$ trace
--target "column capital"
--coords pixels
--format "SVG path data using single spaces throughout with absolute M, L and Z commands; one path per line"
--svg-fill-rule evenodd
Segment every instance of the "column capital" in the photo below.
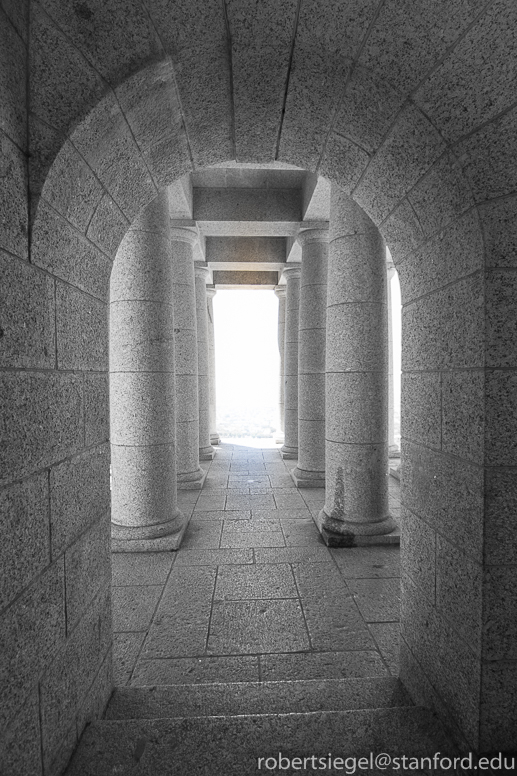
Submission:
M 200 262 L 194 262 L 194 266 L 195 274 L 196 278 L 202 278 L 206 284 L 208 282 L 210 273 L 210 269 L 207 264 Z
M 307 229 L 299 232 L 297 236 L 297 241 L 302 248 L 306 246 L 307 244 L 315 242 L 327 244 L 329 243 L 329 229 Z
M 217 291 L 213 286 L 207 286 L 206 291 L 207 295 L 209 298 L 213 298 L 216 295 Z
M 284 285 L 280 285 L 275 287 L 274 292 L 276 296 L 280 299 L 280 298 L 284 298 L 286 295 L 286 286 Z
M 294 278 L 301 278 L 301 263 L 297 262 L 292 263 L 288 263 L 285 267 L 282 272 L 282 276 L 287 280 Z

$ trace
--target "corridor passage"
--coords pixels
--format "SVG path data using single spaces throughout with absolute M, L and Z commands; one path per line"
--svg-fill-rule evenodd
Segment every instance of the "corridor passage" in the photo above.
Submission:
M 296 490 L 287 467 L 296 466 L 296 461 L 282 461 L 277 446 L 249 447 L 224 442 L 217 451 L 202 491 L 182 491 L 179 495 L 181 509 L 192 516 L 181 548 L 177 553 L 117 553 L 113 554 L 115 681 L 118 685 L 186 684 L 398 675 L 399 594 L 399 547 L 328 549 L 322 542 L 313 520 L 323 502 L 323 490 Z M 390 506 L 395 517 L 399 511 L 399 484 L 390 476 Z

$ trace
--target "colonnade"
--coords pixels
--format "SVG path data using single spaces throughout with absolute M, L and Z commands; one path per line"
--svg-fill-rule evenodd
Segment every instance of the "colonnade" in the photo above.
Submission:
M 325 502 L 316 522 L 327 545 L 346 546 L 397 541 L 396 527 L 388 508 L 388 440 L 393 441 L 393 426 L 389 422 L 393 401 L 388 385 L 393 373 L 388 321 L 387 273 L 384 242 L 375 225 L 353 200 L 336 187 L 332 187 L 329 231 L 309 229 L 298 236 L 302 251 L 302 264 L 290 264 L 284 271 L 286 297 L 283 382 L 285 407 L 283 458 L 299 460 L 291 474 L 297 487 L 325 488 Z M 279 315 L 279 337 L 284 324 Z
M 298 461 L 291 474 L 297 487 L 325 488 L 325 503 L 316 521 L 326 542 L 336 546 L 388 541 L 395 527 L 388 508 L 387 473 L 390 403 L 388 384 L 393 369 L 388 332 L 388 302 L 385 245 L 376 227 L 352 199 L 333 186 L 329 229 L 306 229 L 299 234 L 302 262 L 288 264 L 283 271 L 284 285 L 279 286 L 279 348 L 281 357 L 280 426 L 284 434 L 281 456 Z M 198 234 L 195 228 L 170 223 L 166 193 L 161 195 L 136 220 L 122 242 L 112 272 L 110 306 L 110 375 L 113 502 L 112 509 L 113 537 L 138 549 L 145 549 L 141 542 L 168 537 L 172 548 L 181 538 L 185 523 L 177 504 L 177 489 L 201 489 L 207 474 L 199 464 L 212 459 L 219 440 L 215 425 L 215 360 L 212 300 L 216 289 L 207 287 L 209 266 L 193 259 Z
M 112 534 L 115 549 L 138 551 L 159 548 L 175 549 L 179 546 L 185 526 L 185 520 L 178 507 L 177 490 L 202 488 L 206 475 L 199 462 L 214 458 L 215 426 L 215 363 L 213 355 L 213 327 L 209 327 L 209 303 L 216 290 L 207 288 L 208 266 L 194 260 L 194 247 L 198 239 L 196 229 L 170 224 L 167 194 L 163 193 L 154 200 L 132 225 L 119 248 L 112 272 L 110 292 L 110 381 L 112 480 Z

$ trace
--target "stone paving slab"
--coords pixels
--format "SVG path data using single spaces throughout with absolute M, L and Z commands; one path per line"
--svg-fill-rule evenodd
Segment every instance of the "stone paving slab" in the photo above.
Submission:
M 153 585 L 164 584 L 171 569 L 176 555 L 172 553 L 159 552 L 161 553 L 119 553 L 113 554 L 112 563 L 112 586 L 129 585 Z
M 329 550 L 323 542 L 310 511 L 316 515 L 325 500 L 323 491 L 297 490 L 277 450 L 247 450 L 223 448 L 211 464 L 203 491 L 180 493 L 188 514 L 193 513 L 178 553 L 120 553 L 114 558 L 115 669 L 118 683 L 144 684 L 187 683 L 354 677 L 396 675 L 398 668 L 398 637 L 399 547 L 373 547 Z M 389 487 L 392 509 L 398 509 L 399 483 Z
M 326 546 L 320 546 L 316 547 L 296 547 L 274 548 L 257 548 L 255 552 L 255 563 L 296 563 L 300 562 L 311 563 L 324 563 L 329 564 L 332 560 Z
M 190 550 L 187 549 L 181 552 L 176 561 L 176 567 L 183 566 L 216 566 L 228 564 L 234 564 L 253 563 L 253 550 L 248 547 L 243 549 Z
M 292 565 L 311 641 L 311 645 L 314 650 L 369 650 L 377 647 L 345 583 L 334 564 L 298 564 Z
M 214 602 L 207 652 L 221 654 L 245 654 L 309 650 L 310 644 L 301 608 L 297 600 L 287 599 Z
M 221 567 L 218 574 L 214 600 L 228 600 L 286 598 L 297 598 L 298 594 L 291 567 L 287 564 L 272 566 L 231 566 Z
M 224 531 L 221 541 L 221 548 L 270 548 L 285 547 L 285 540 L 282 532 L 274 532 L 270 531 L 266 532 Z
M 354 595 L 355 600 L 360 611 L 366 622 L 372 622 L 395 621 L 399 619 L 400 613 L 400 580 L 392 578 L 380 578 L 376 579 L 351 579 L 347 580 L 348 587 Z
M 112 592 L 113 626 L 114 632 L 127 631 L 145 631 L 149 626 L 157 604 L 163 590 L 162 586 L 139 585 L 135 586 L 114 587 Z
M 195 568 L 175 566 L 170 576 L 142 649 L 141 656 L 144 659 L 163 657 L 178 657 L 191 654 L 201 654 L 205 652 L 211 612 L 211 606 L 216 576 L 216 569 L 211 567 Z
M 352 579 L 361 578 L 390 577 L 400 577 L 400 551 L 398 546 L 386 546 L 384 547 L 373 547 L 369 548 L 361 547 L 334 549 L 330 550 L 332 556 L 338 565 L 344 577 Z

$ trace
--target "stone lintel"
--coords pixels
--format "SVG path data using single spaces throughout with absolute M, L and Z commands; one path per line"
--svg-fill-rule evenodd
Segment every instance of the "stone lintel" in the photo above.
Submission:
M 255 221 L 259 222 L 270 221 L 302 221 L 302 193 L 300 189 L 225 188 L 193 188 L 193 216 L 195 220 L 219 222 L 224 221 Z
M 248 271 L 224 271 L 214 270 L 213 275 L 213 281 L 217 288 L 221 288 L 221 286 L 271 286 L 273 289 L 278 283 L 278 272 Z

